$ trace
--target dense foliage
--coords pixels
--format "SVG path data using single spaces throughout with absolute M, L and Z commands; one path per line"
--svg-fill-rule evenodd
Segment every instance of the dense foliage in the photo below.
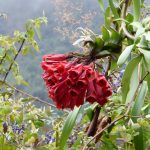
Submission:
M 141 8 L 150 9 L 144 5 L 144 0 L 108 0 L 108 6 L 105 8 L 102 0 L 98 1 L 104 13 L 104 24 L 101 28 L 101 35 L 94 33 L 91 29 L 78 28 L 81 33 L 81 37 L 73 43 L 81 48 L 80 50 L 69 53 L 69 63 L 66 59 L 66 54 L 58 55 L 47 55 L 43 58 L 43 62 L 42 66 L 45 71 L 43 77 L 50 91 L 50 97 L 56 102 L 58 108 L 70 108 L 75 110 L 67 109 L 56 111 L 56 106 L 37 97 L 35 97 L 21 90 L 20 85 L 29 86 L 20 73 L 19 66 L 16 60 L 20 54 L 25 55 L 29 53 L 33 54 L 34 50 L 39 51 L 38 43 L 35 39 L 36 35 L 41 39 L 40 27 L 42 23 L 47 23 L 47 18 L 43 17 L 27 21 L 25 32 L 15 31 L 13 36 L 8 36 L 0 35 L 0 126 L 0 149 L 59 149 L 57 150 L 74 149 L 134 149 L 139 150 L 150 149 L 150 101 L 149 103 L 150 94 L 150 17 L 146 15 L 143 19 L 141 12 Z M 68 78 L 72 83 L 72 79 L 77 77 L 80 81 L 80 86 L 76 89 L 78 98 L 73 102 L 73 95 L 68 97 L 69 90 L 68 85 Z M 113 91 L 112 96 L 108 98 L 111 94 L 107 96 L 108 100 L 105 106 L 99 102 L 99 96 L 102 96 L 105 91 L 100 92 L 104 84 L 110 84 Z M 69 68 L 65 67 L 74 60 L 78 60 L 78 64 Z M 58 76 L 64 78 L 66 85 L 60 86 L 63 80 L 58 80 Z M 91 81 L 88 75 L 90 71 L 94 74 L 94 79 Z M 69 82 L 72 90 L 79 80 L 75 79 L 73 85 Z M 79 72 L 84 72 L 86 78 L 80 79 Z M 85 85 L 84 92 L 80 89 L 81 83 Z M 97 86 L 96 96 L 94 97 L 94 85 Z M 129 7 L 133 7 L 133 14 L 128 11 Z M 43 105 L 39 107 L 35 101 Z M 92 62 L 92 70 L 90 65 Z M 83 105 L 83 99 L 85 102 Z M 91 82 L 93 85 L 92 89 Z

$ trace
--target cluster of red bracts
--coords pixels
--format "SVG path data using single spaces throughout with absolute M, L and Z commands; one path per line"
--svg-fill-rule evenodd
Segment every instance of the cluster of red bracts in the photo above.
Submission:
M 103 75 L 102 75 L 96 71 L 94 69 L 92 64 L 86 65 L 79 63 L 75 60 L 71 61 L 68 60 L 66 55 L 62 54 L 51 54 L 49 55 L 44 55 L 42 63 L 42 67 L 44 71 L 42 75 L 47 87 L 49 96 L 56 104 L 57 108 L 63 109 L 64 108 L 69 108 L 73 109 L 76 105 L 78 107 L 84 103 L 84 101 L 88 101 L 90 103 L 98 102 L 102 107 L 107 101 L 108 97 L 112 94 L 112 90 L 109 84 Z

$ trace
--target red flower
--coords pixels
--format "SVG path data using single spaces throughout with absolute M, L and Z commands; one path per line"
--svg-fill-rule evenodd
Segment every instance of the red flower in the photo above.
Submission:
M 67 108 L 71 108 L 72 110 L 75 106 L 80 107 L 78 106 L 83 105 L 84 101 L 88 101 L 90 103 L 98 102 L 99 104 L 103 106 L 107 101 L 108 97 L 111 96 L 112 92 L 111 88 L 105 77 L 93 69 L 93 65 L 92 64 L 88 65 L 83 65 L 81 62 L 79 65 L 77 60 L 71 61 L 67 60 L 68 56 L 61 54 L 55 55 L 57 54 L 52 54 L 48 55 L 45 55 L 41 64 L 42 68 L 43 68 L 44 72 L 42 75 L 45 82 L 48 90 L 49 96 L 56 104 L 57 108 L 62 109 Z

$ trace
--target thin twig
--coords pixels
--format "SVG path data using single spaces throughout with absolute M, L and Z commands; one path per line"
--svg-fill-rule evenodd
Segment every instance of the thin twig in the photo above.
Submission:
M 37 97 L 32 96 L 32 95 L 25 92 L 19 89 L 18 89 L 15 87 L 11 85 L 10 85 L 7 83 L 3 81 L 0 81 L 1 82 L 4 84 L 17 92 L 18 92 L 31 98 L 34 100 L 38 101 L 49 106 L 56 108 L 56 106 L 45 101 Z M 67 112 L 69 111 L 65 110 L 63 111 Z
M 8 75 L 11 70 L 14 63 L 17 57 L 21 51 L 23 46 L 25 42 L 25 39 L 23 39 L 19 49 L 13 60 L 13 61 L 10 65 L 7 72 L 6 73 L 4 78 L 3 81 L 5 81 Z
M 86 148 L 89 144 L 89 143 L 95 139 L 96 137 L 102 133 L 107 129 L 113 125 L 117 122 L 125 117 L 128 117 L 128 114 L 131 108 L 132 104 L 134 101 L 136 97 L 137 93 L 138 90 L 140 86 L 143 82 L 145 78 L 146 78 L 149 73 L 148 71 L 147 73 L 139 83 L 135 93 L 134 94 L 134 95 L 131 100 L 126 106 L 127 106 L 127 110 L 124 114 L 113 121 L 104 128 L 93 137 L 86 143 L 82 150 L 86 150 Z

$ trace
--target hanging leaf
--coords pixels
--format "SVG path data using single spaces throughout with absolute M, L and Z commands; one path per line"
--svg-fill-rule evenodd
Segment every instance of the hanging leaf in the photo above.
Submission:
M 122 92 L 123 90 L 122 95 L 122 97 L 124 104 L 127 98 L 128 92 L 130 91 L 130 87 L 132 87 L 133 81 L 131 83 L 131 77 L 133 77 L 134 80 L 134 76 L 132 76 L 132 75 L 134 71 L 135 73 L 135 69 L 141 60 L 142 57 L 140 56 L 136 56 L 138 57 L 133 58 L 128 64 L 125 70 L 122 81 Z M 132 94 L 132 90 L 130 93 Z
M 81 108 L 81 107 L 74 109 L 68 116 L 64 125 L 61 136 L 60 140 L 59 149 L 59 150 L 63 150 L 66 144 L 68 138 L 73 128 L 78 115 Z
M 139 48 L 139 50 L 144 56 L 145 61 L 147 68 L 148 71 L 150 71 L 150 51 L 144 50 Z
M 141 0 L 133 0 L 134 10 L 134 21 L 138 21 L 140 17 L 141 7 Z
M 103 12 L 104 12 L 104 5 L 103 0 L 98 0 L 100 6 Z
M 135 45 L 129 45 L 131 46 L 127 46 L 118 59 L 118 62 L 117 63 L 119 66 L 123 64 L 124 62 L 125 64 L 125 62 L 129 56 L 134 46 Z
M 142 107 L 144 103 L 144 100 L 148 90 L 148 86 L 146 81 L 145 80 L 142 84 L 141 88 L 140 89 L 136 100 L 132 109 L 132 116 L 139 116 L 141 112 Z M 139 133 L 138 135 L 134 137 L 134 145 L 136 150 L 144 150 L 144 146 L 143 133 L 142 127 L 135 132 L 139 132 Z M 132 118 L 132 119 L 135 123 L 137 122 L 137 118 L 135 117 Z
M 115 6 L 112 0 L 109 0 L 109 4 L 115 19 L 118 19 L 119 17 L 119 15 Z
M 105 26 L 108 28 L 110 28 L 111 24 L 111 11 L 110 7 L 107 7 L 106 11 L 105 9 L 104 18 Z
M 135 67 L 134 69 L 133 67 L 133 73 L 132 71 L 131 78 L 129 80 L 129 90 L 127 94 L 126 100 L 126 104 L 130 102 L 131 100 L 131 98 L 132 100 L 134 96 L 137 88 L 138 88 L 139 82 L 139 78 L 141 77 L 141 71 L 140 73 L 140 77 L 139 76 L 138 63 Z
M 140 89 L 136 100 L 132 110 L 132 115 L 135 116 L 139 116 L 143 105 L 144 103 L 144 99 L 146 95 L 148 90 L 148 86 L 146 81 L 145 80 L 142 84 L 141 88 Z M 135 122 L 138 120 L 136 119 L 138 118 L 134 117 L 131 119 Z

